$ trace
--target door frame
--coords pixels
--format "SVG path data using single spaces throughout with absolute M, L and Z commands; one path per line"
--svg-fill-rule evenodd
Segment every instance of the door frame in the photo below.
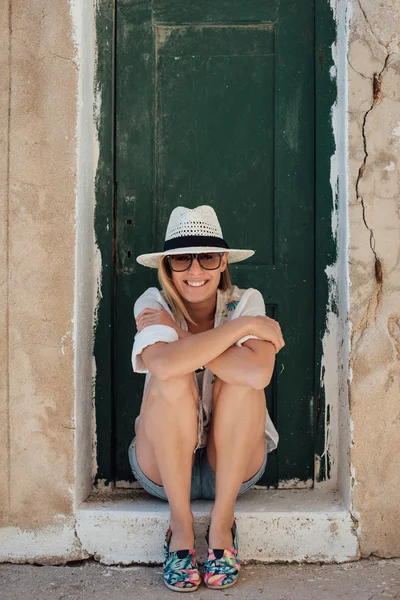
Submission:
M 114 143 L 115 121 L 115 80 L 116 0 L 98 0 L 96 11 L 97 60 L 95 82 L 96 96 L 101 98 L 100 110 L 96 120 L 99 148 L 99 156 L 95 184 L 95 194 L 96 202 L 94 220 L 96 242 L 101 254 L 101 279 L 95 312 L 94 346 L 93 351 L 96 367 L 94 386 L 96 433 L 97 471 L 94 484 L 114 485 L 115 464 L 112 450 L 115 439 L 115 430 L 113 404 L 114 309 L 116 252 L 115 245 L 115 158 Z M 330 409 L 338 400 L 334 398 L 327 404 L 326 367 L 323 362 L 323 341 L 329 333 L 329 315 L 339 316 L 337 282 L 334 275 L 329 275 L 329 269 L 335 266 L 338 256 L 338 241 L 333 222 L 338 212 L 338 192 L 337 181 L 331 184 L 331 159 L 335 152 L 335 141 L 332 123 L 332 108 L 337 98 L 337 82 L 331 71 L 336 68 L 331 50 L 337 39 L 335 16 L 328 0 L 317 2 L 313 0 L 315 20 L 314 68 L 315 120 L 315 290 L 315 370 L 314 393 L 311 399 L 315 425 L 314 484 L 332 480 L 331 465 L 333 454 L 325 451 L 327 429 L 330 425 Z

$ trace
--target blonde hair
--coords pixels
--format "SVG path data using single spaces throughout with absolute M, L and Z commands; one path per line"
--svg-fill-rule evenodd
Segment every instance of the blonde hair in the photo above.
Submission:
M 179 326 L 182 327 L 185 319 L 195 325 L 197 325 L 189 315 L 181 297 L 174 284 L 172 277 L 171 269 L 165 256 L 162 256 L 160 262 L 158 269 L 158 279 L 164 293 L 165 298 L 171 309 L 175 319 Z M 224 291 L 232 287 L 232 284 L 228 267 L 227 264 L 225 270 L 221 274 L 218 289 Z

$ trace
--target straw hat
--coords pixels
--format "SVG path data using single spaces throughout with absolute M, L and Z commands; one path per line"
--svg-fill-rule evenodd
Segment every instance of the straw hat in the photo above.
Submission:
M 246 259 L 254 254 L 255 250 L 231 249 L 223 239 L 222 231 L 216 214 L 213 208 L 207 204 L 192 209 L 179 206 L 172 211 L 167 228 L 164 245 L 164 251 L 139 255 L 136 259 L 139 264 L 153 268 L 158 268 L 162 256 L 178 254 L 209 252 L 228 252 L 228 263 L 235 263 Z

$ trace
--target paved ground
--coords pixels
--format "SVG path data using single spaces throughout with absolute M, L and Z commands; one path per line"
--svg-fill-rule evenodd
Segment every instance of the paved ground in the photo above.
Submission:
M 244 565 L 238 584 L 220 593 L 207 589 L 203 583 L 198 590 L 182 596 L 202 600 L 228 597 L 246 600 L 260 599 L 273 600 L 367 600 L 400 599 L 400 559 L 371 559 L 337 565 L 292 564 Z M 147 600 L 183 597 L 169 590 L 162 584 L 162 567 L 107 567 L 94 562 L 59 567 L 4 564 L 0 565 L 0 600 L 87 600 L 91 599 L 106 600 Z

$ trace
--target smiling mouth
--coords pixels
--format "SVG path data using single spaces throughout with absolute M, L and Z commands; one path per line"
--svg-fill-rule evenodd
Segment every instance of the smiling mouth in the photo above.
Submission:
M 193 288 L 202 287 L 208 283 L 208 279 L 203 281 L 196 282 L 192 281 L 193 282 L 185 281 L 184 283 L 190 287 Z

